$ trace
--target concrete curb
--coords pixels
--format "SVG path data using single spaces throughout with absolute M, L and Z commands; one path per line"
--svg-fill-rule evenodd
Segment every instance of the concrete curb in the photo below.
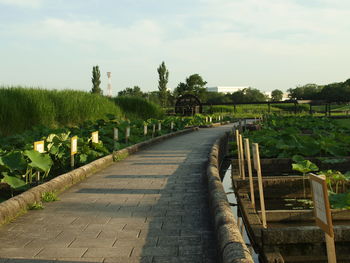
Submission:
M 0 203 L 0 225 L 5 224 L 25 212 L 28 208 L 31 205 L 35 202 L 40 202 L 42 194 L 49 191 L 62 192 L 100 170 L 110 165 L 115 161 L 121 160 L 125 158 L 129 155 L 138 151 L 146 147 L 172 137 L 198 130 L 198 127 L 196 127 L 175 132 L 154 138 L 128 147 L 107 156 L 101 158 L 81 167 L 57 177 L 47 182 L 32 188 L 21 194 Z
M 225 135 L 215 141 L 210 153 L 208 162 L 207 173 L 209 196 L 209 204 L 212 217 L 214 221 L 214 225 L 216 234 L 218 251 L 223 263 L 254 263 L 250 252 L 245 243 L 237 225 L 236 220 L 232 212 L 219 174 L 220 164 L 224 156 L 228 141 L 229 133 L 226 133 Z

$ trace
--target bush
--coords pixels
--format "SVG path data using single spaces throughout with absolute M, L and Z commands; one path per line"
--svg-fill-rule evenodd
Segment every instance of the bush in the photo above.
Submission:
M 160 106 L 154 103 L 148 101 L 140 97 L 124 96 L 119 96 L 114 98 L 114 102 L 121 108 L 126 118 L 131 119 L 139 119 L 146 120 L 150 118 L 161 119 L 164 117 L 164 112 Z

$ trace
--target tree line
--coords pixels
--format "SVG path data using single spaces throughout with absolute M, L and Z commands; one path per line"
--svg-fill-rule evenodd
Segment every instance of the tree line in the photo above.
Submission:
M 296 88 L 288 90 L 290 98 L 294 99 L 305 100 L 323 100 L 331 102 L 350 102 L 350 79 L 345 80 L 347 81 L 341 82 L 333 83 L 325 85 L 308 84 L 301 86 L 297 86 Z
M 164 61 L 157 67 L 158 79 L 158 91 L 143 92 L 139 86 L 128 87 L 118 92 L 118 96 L 130 96 L 141 97 L 165 107 L 174 105 L 177 97 L 186 94 L 192 94 L 198 97 L 204 103 L 216 104 L 225 103 L 245 103 L 254 102 L 277 101 L 281 101 L 283 97 L 283 92 L 278 89 L 273 90 L 270 97 L 257 89 L 250 87 L 231 93 L 208 92 L 204 86 L 208 83 L 198 74 L 193 74 L 186 78 L 184 82 L 180 82 L 172 92 L 167 87 L 169 79 L 169 72 Z M 350 78 L 344 82 L 334 83 L 322 86 L 314 84 L 309 84 L 289 89 L 288 91 L 290 99 L 306 100 L 310 99 L 315 100 L 342 101 L 350 101 Z M 93 66 L 92 79 L 93 87 L 91 91 L 93 93 L 103 94 L 100 85 L 100 72 L 98 66 Z

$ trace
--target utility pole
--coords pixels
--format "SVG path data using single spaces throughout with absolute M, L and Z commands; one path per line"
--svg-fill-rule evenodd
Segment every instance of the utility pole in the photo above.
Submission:
M 109 97 L 112 97 L 112 89 L 111 76 L 111 72 L 107 72 L 108 82 L 107 93 Z

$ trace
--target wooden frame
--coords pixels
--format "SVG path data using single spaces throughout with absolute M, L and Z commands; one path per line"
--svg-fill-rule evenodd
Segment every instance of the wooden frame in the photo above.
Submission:
M 316 224 L 325 232 L 329 235 L 329 236 L 334 237 L 334 235 L 332 219 L 329 201 L 328 196 L 327 184 L 324 176 L 320 175 L 319 176 L 311 173 L 309 175 L 310 183 L 312 191 L 312 197 L 314 204 L 314 215 L 316 220 Z M 317 189 L 315 189 L 316 184 L 320 184 L 317 186 L 322 188 L 323 200 L 324 198 L 323 205 L 322 203 L 318 203 L 317 199 L 315 196 L 315 191 L 317 191 Z M 325 215 L 320 215 L 320 210 L 317 210 L 317 208 L 324 210 Z M 322 220 L 321 216 L 322 217 L 327 220 Z M 324 206 L 322 207 L 319 206 Z

